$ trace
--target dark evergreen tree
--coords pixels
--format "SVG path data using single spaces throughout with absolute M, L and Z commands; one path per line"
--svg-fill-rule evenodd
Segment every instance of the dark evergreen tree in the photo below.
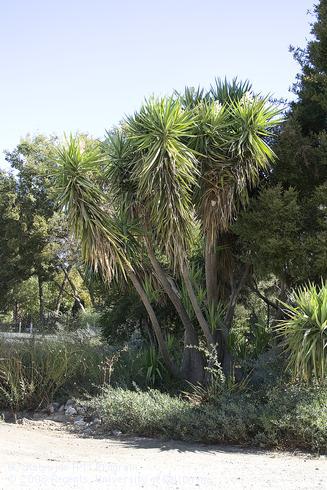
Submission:
M 286 121 L 279 131 L 274 149 L 278 157 L 276 165 L 268 177 L 268 184 L 262 191 L 259 199 L 253 198 L 250 206 L 242 215 L 235 228 L 243 242 L 243 247 L 250 252 L 249 256 L 257 274 L 266 274 L 270 272 L 276 274 L 287 288 L 311 279 L 317 281 L 327 275 L 327 50 L 327 0 L 322 0 L 315 8 L 315 21 L 312 26 L 313 39 L 308 43 L 306 49 L 292 48 L 295 59 L 300 63 L 301 71 L 293 88 L 297 98 L 290 106 Z

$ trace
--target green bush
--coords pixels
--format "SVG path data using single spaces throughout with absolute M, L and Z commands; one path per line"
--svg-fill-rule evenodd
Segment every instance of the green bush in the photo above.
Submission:
M 327 376 L 327 284 L 322 283 L 320 288 L 313 284 L 309 284 L 300 288 L 295 292 L 292 305 L 285 305 L 288 318 L 280 322 L 278 326 L 278 331 L 282 339 L 282 344 L 288 357 L 289 365 L 295 378 L 297 377 L 304 381 L 311 381 L 313 379 L 324 382 Z
M 252 393 L 223 393 L 218 403 L 194 404 L 180 397 L 176 397 L 153 390 L 142 392 L 108 387 L 97 397 L 86 402 L 87 407 L 101 416 L 105 430 L 118 429 L 125 433 L 143 436 L 153 436 L 208 443 L 227 443 L 247 445 L 258 445 L 268 447 L 296 447 L 318 451 L 327 451 L 327 388 L 287 387 L 277 387 L 264 396 Z
M 327 386 L 320 387 L 314 386 L 309 388 L 302 385 L 289 385 L 284 387 L 280 386 L 273 387 L 267 394 L 267 402 L 265 405 L 260 417 L 260 422 L 262 426 L 262 433 L 257 433 L 255 441 L 266 443 L 270 446 L 286 445 L 287 446 L 296 446 L 321 451 L 327 451 Z

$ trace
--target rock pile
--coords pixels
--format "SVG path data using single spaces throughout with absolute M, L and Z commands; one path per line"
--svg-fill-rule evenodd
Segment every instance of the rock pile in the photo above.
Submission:
M 65 403 L 53 402 L 46 408 L 40 411 L 24 411 L 14 415 L 12 412 L 6 411 L 0 414 L 2 419 L 6 422 L 16 422 L 19 424 L 26 424 L 30 422 L 45 421 L 59 422 L 72 425 L 77 428 L 82 429 L 84 432 L 89 433 L 94 432 L 101 428 L 102 421 L 96 414 L 88 413 L 87 409 L 74 400 L 69 398 Z
M 60 421 L 74 424 L 76 427 L 88 429 L 87 428 L 94 429 L 98 428 L 101 424 L 101 419 L 95 415 L 88 414 L 86 408 L 76 402 L 72 399 L 68 399 L 65 404 L 61 404 L 54 402 L 49 405 L 46 410 L 49 418 L 56 421 Z

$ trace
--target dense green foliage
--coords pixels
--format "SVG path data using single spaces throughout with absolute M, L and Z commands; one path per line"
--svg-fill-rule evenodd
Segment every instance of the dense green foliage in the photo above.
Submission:
M 263 181 L 263 188 L 258 199 L 254 198 L 236 226 L 236 233 L 241 237 L 247 255 L 250 254 L 251 261 L 259 274 L 267 274 L 269 270 L 280 278 L 284 288 L 289 289 L 308 280 L 319 282 L 321 277 L 325 278 L 327 269 L 327 197 L 327 55 L 327 2 L 323 0 L 315 8 L 316 20 L 312 28 L 313 40 L 309 42 L 306 49 L 293 49 L 295 58 L 300 63 L 301 69 L 293 89 L 298 99 L 291 104 L 285 123 L 280 127 L 274 146 L 274 150 L 278 157 L 274 169 Z

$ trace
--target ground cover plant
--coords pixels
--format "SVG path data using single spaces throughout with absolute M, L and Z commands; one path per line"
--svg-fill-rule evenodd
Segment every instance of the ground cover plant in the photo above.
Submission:
M 107 387 L 99 397 L 85 403 L 89 409 L 101 417 L 105 431 L 119 430 L 126 434 L 152 437 L 171 438 L 204 443 L 224 443 L 278 448 L 295 447 L 325 453 L 327 449 L 327 387 L 322 388 L 302 386 L 280 385 L 265 393 L 251 392 L 223 392 L 218 399 L 203 404 L 195 403 L 180 396 L 174 396 L 155 390 L 144 391 Z

